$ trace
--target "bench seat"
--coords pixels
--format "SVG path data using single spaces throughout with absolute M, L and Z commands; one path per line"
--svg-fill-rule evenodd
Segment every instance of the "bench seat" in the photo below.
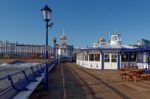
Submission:
M 15 99 L 29 99 L 27 98 L 31 95 L 32 91 L 23 91 L 19 92 L 15 97 L 12 98 Z
M 15 99 L 28 99 L 28 98 L 36 88 L 40 83 L 43 79 L 44 77 L 43 73 L 42 76 L 36 78 L 36 82 L 32 82 L 27 85 L 26 88 L 29 90 L 27 91 L 22 91 L 18 93 L 15 97 L 12 98 Z

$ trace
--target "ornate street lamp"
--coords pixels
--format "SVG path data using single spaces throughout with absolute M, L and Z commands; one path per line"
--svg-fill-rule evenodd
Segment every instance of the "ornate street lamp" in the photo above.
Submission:
M 43 14 L 43 18 L 46 22 L 50 20 L 51 18 L 51 13 L 52 11 L 46 4 L 45 7 L 41 9 L 41 10 Z
M 48 24 L 51 19 L 51 13 L 52 11 L 46 4 L 45 7 L 41 9 L 41 10 L 43 14 L 43 19 L 45 20 L 46 24 L 46 44 L 45 49 L 46 47 L 45 52 L 45 59 L 48 60 L 48 30 L 49 24 Z M 52 23 L 51 22 L 51 24 L 52 24 Z
M 46 23 L 46 36 L 45 49 L 45 66 L 46 64 L 44 71 L 45 77 L 44 81 L 46 86 L 47 91 L 48 89 L 48 63 L 47 65 L 48 61 L 48 27 L 52 27 L 53 23 L 48 24 L 50 23 L 49 22 L 51 19 L 51 15 L 52 11 L 46 4 L 45 7 L 41 9 L 41 10 L 43 14 L 43 18 Z

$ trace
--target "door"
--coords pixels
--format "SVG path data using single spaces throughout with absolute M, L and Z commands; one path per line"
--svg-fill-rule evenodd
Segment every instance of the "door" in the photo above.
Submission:
M 117 58 L 118 60 L 118 55 L 114 53 L 108 53 L 104 54 L 104 69 L 117 69 L 118 65 L 117 67 L 117 61 L 118 63 Z

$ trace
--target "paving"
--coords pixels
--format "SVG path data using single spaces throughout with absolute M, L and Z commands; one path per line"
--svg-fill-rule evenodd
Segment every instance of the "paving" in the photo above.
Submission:
M 136 82 L 130 82 L 121 80 L 121 76 L 120 76 L 118 71 L 112 70 L 101 70 L 87 69 L 79 66 L 74 63 L 61 63 L 50 73 L 49 74 L 49 91 L 45 91 L 43 86 L 41 85 L 38 86 L 38 87 L 33 93 L 30 97 L 30 99 L 150 99 L 150 81 L 143 80 L 139 80 Z

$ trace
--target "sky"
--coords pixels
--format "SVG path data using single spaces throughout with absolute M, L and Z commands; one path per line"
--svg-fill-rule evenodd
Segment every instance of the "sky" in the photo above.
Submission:
M 11 42 L 16 42 L 28 44 L 45 44 L 45 22 L 43 21 L 43 17 L 40 9 L 44 7 L 46 3 L 53 11 L 52 14 L 52 18 L 51 22 L 55 23 L 53 27 L 49 29 L 49 44 L 52 45 L 52 38 L 56 37 L 59 42 L 59 38 L 62 33 L 62 30 L 64 30 L 68 40 L 68 44 L 73 45 L 77 47 L 81 47 L 92 46 L 93 43 L 101 37 L 104 37 L 108 41 L 110 36 L 113 32 L 117 32 L 121 34 L 122 42 L 124 44 L 135 44 L 139 40 L 143 38 L 150 40 L 150 0 L 0 0 L 0 41 L 5 41 L 7 40 Z

